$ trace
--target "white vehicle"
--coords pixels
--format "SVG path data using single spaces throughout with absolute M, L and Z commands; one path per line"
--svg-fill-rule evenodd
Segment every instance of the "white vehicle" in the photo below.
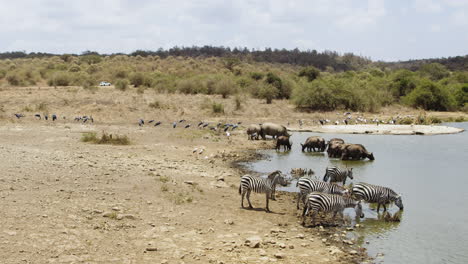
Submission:
M 102 82 L 101 81 L 99 85 L 102 86 L 110 86 L 111 84 L 111 83 L 103 81 Z

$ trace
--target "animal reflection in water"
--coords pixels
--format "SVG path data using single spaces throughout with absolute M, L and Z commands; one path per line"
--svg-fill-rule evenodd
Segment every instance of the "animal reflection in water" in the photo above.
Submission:
M 309 176 L 309 177 L 314 175 L 315 173 L 312 169 L 302 168 L 292 168 L 290 172 L 290 173 L 293 177 L 297 178 L 305 176 Z

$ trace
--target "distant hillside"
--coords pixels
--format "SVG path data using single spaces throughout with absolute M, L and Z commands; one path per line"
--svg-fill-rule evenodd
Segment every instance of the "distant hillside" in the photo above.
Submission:
M 445 58 L 439 58 L 415 60 L 392 62 L 373 62 L 368 58 L 355 55 L 351 53 L 340 54 L 334 51 L 327 51 L 319 52 L 315 50 L 302 51 L 296 48 L 292 50 L 266 48 L 263 50 L 257 50 L 245 48 L 236 48 L 208 46 L 176 47 L 168 49 L 159 49 L 155 51 L 147 50 L 138 50 L 129 54 L 120 53 L 112 54 L 101 54 L 91 51 L 86 51 L 81 54 L 68 54 L 74 56 L 98 55 L 105 56 L 113 56 L 122 55 L 147 57 L 148 56 L 158 56 L 161 58 L 166 58 L 170 56 L 176 57 L 180 56 L 193 58 L 206 57 L 236 58 L 241 60 L 248 61 L 289 64 L 303 66 L 313 66 L 323 71 L 334 71 L 338 72 L 352 70 L 361 70 L 371 65 L 377 66 L 382 69 L 388 68 L 393 69 L 407 69 L 413 71 L 419 70 L 422 65 L 433 63 L 439 63 L 445 66 L 452 71 L 464 71 L 468 70 L 468 55 Z M 35 58 L 40 58 L 56 56 L 64 54 L 58 54 L 35 52 L 27 53 L 23 51 L 8 52 L 0 53 L 0 59 Z
M 314 66 L 321 70 L 338 71 L 358 70 L 371 63 L 372 60 L 349 53 L 341 55 L 336 52 L 330 51 L 319 52 L 315 50 L 301 51 L 297 49 L 292 50 L 267 48 L 263 50 L 250 50 L 246 48 L 237 48 L 206 46 L 200 47 L 195 46 L 191 47 L 176 47 L 165 50 L 161 49 L 154 51 L 150 51 L 138 50 L 129 54 L 117 53 L 119 54 L 100 54 L 96 52 L 87 51 L 80 54 L 82 56 L 91 55 L 114 56 L 119 55 L 140 56 L 144 57 L 151 56 L 158 56 L 163 59 L 170 56 L 177 57 L 179 56 L 196 58 L 201 57 L 219 57 L 224 58 L 231 57 L 247 61 L 265 62 L 272 63 L 283 63 L 302 66 Z M 39 53 L 28 53 L 20 51 L 8 52 L 0 53 L 0 59 L 37 58 L 57 56 L 63 54 Z M 79 56 L 76 54 L 69 54 L 75 56 Z
M 443 65 L 452 71 L 468 71 L 468 55 L 463 55 L 465 56 L 460 56 L 444 58 L 438 58 L 428 59 L 414 60 L 394 62 L 375 62 L 380 68 L 403 69 L 407 69 L 412 71 L 416 71 L 420 69 L 422 65 L 433 63 L 438 63 Z

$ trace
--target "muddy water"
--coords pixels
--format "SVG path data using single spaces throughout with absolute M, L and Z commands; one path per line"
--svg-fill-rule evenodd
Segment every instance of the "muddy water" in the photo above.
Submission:
M 354 168 L 354 183 L 359 181 L 391 187 L 403 196 L 404 210 L 399 223 L 390 223 L 379 220 L 376 211 L 365 206 L 365 219 L 361 220 L 365 227 L 357 233 L 358 239 L 368 250 L 370 256 L 378 256 L 375 262 L 395 263 L 468 263 L 468 131 L 459 134 L 427 136 L 360 135 L 301 133 L 296 133 L 292 136 L 293 148 L 291 152 L 280 153 L 273 150 L 263 151 L 270 158 L 248 165 L 255 171 L 266 173 L 278 169 L 288 173 L 294 167 L 312 168 L 321 179 L 327 166 L 346 166 Z M 319 135 L 327 139 L 335 137 L 343 138 L 347 142 L 364 144 L 369 151 L 374 152 L 376 161 L 343 161 L 336 159 L 329 159 L 324 153 L 302 153 L 299 144 L 311 135 Z M 447 125 L 468 129 L 468 123 L 452 123 Z M 391 206 L 389 211 L 395 214 L 398 210 L 397 206 Z M 296 187 L 285 187 L 289 191 L 296 191 Z

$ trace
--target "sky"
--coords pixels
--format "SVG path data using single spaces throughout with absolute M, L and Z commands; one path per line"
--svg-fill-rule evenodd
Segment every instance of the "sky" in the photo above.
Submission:
M 0 0 L 0 52 L 13 51 L 67 53 L 79 53 L 88 50 L 104 53 L 129 53 L 136 50 L 154 50 L 179 46 L 207 45 L 231 47 L 246 47 L 250 49 L 278 48 L 325 51 L 329 50 L 341 53 L 350 52 L 376 60 L 390 61 L 468 55 L 468 0 L 240 0 L 227 1 L 215 0 L 193 0 L 189 1 L 169 0 L 86 0 L 73 1 L 59 0 Z

